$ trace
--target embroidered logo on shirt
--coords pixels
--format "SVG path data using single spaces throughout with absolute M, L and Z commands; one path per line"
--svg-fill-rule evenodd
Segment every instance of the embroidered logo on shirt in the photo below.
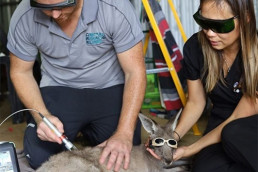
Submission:
M 103 33 L 86 33 L 86 43 L 90 45 L 97 45 L 102 43 L 105 38 L 106 40 L 105 34 Z

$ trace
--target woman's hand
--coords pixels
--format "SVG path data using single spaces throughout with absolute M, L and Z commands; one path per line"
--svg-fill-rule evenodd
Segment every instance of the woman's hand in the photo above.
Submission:
M 182 158 L 187 157 L 188 157 L 187 153 L 188 149 L 188 147 L 184 146 L 177 148 L 174 154 L 173 155 L 173 160 L 176 161 Z

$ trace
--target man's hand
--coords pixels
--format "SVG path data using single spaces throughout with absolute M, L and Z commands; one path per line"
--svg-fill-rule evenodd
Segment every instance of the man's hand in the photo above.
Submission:
M 62 144 L 62 140 L 46 125 L 43 121 L 44 120 L 39 120 L 41 121 L 37 121 L 37 134 L 40 139 L 44 141 L 57 142 L 57 143 Z M 60 133 L 64 133 L 63 125 L 62 123 L 57 117 L 50 115 L 51 116 L 47 116 L 48 120 L 57 128 Z
M 107 162 L 107 169 L 110 170 L 114 165 L 114 171 L 119 171 L 122 164 L 124 164 L 123 167 L 124 169 L 128 169 L 130 160 L 130 155 L 132 148 L 132 141 L 129 136 L 128 138 L 126 135 L 115 133 L 117 134 L 115 134 L 107 140 L 98 146 L 103 146 L 104 148 L 101 155 L 99 160 L 100 164 L 103 164 L 106 160 L 109 155 L 109 158 Z

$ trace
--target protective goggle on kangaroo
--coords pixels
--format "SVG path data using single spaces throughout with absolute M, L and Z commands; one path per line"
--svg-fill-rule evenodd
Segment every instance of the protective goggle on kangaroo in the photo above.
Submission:
M 61 9 L 63 8 L 72 6 L 76 5 L 76 0 L 65 0 L 61 2 L 53 4 L 45 4 L 37 2 L 37 0 L 30 0 L 30 3 L 31 7 L 37 8 L 45 10 Z
M 151 144 L 149 145 L 154 146 L 162 146 L 166 143 L 169 147 L 173 148 L 177 148 L 177 141 L 173 139 L 168 139 L 168 140 L 161 138 L 156 138 L 151 140 Z
M 228 33 L 234 30 L 235 26 L 234 19 L 238 17 L 239 16 L 235 16 L 231 18 L 223 20 L 216 20 L 210 19 L 203 17 L 200 13 L 200 8 L 193 16 L 193 17 L 197 24 L 201 26 L 202 28 L 206 30 L 210 29 L 215 32 L 218 33 Z

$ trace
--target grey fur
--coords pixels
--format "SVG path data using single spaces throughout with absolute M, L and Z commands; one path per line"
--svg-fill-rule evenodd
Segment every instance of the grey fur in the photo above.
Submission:
M 68 151 L 63 152 L 53 156 L 38 169 L 37 172 L 87 172 L 107 172 L 105 165 L 100 165 L 98 162 L 102 149 L 103 148 L 97 147 L 87 147 L 82 150 Z M 177 166 L 179 165 L 180 167 L 166 169 L 165 168 L 171 167 L 173 161 L 172 157 L 175 150 L 166 144 L 160 147 L 154 147 L 154 152 L 161 157 L 161 161 L 156 159 L 148 152 L 143 144 L 138 146 L 134 146 L 131 153 L 130 165 L 128 170 L 120 169 L 121 172 L 125 171 L 128 172 L 169 172 L 188 171 L 185 166 L 180 166 L 180 161 L 173 163 Z M 177 120 L 172 119 L 164 126 L 160 126 L 154 121 L 143 114 L 139 114 L 139 117 L 145 130 L 149 133 L 151 139 L 159 137 L 166 139 L 173 138 L 173 129 L 176 124 Z M 177 119 L 181 112 L 180 110 L 175 118 Z

